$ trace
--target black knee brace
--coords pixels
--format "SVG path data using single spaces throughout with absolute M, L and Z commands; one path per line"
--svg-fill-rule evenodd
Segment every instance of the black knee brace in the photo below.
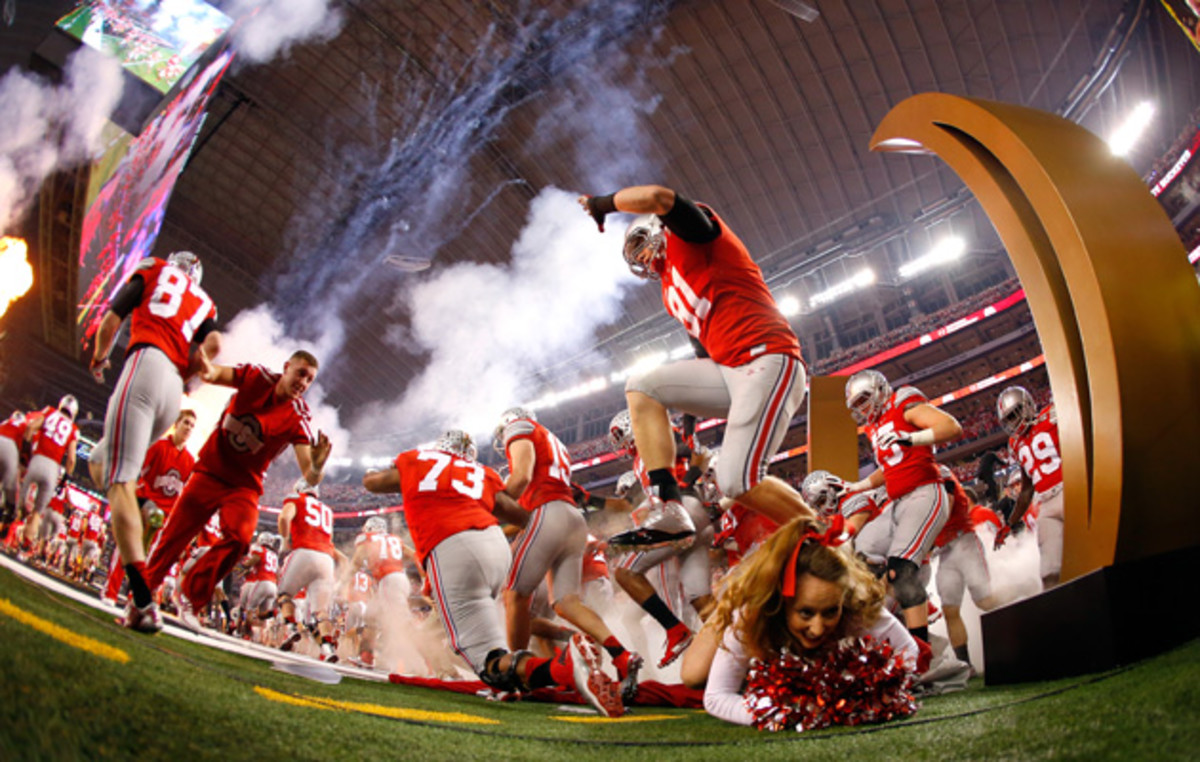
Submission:
M 903 610 L 926 603 L 927 599 L 926 591 L 920 580 L 920 568 L 914 562 L 898 557 L 888 557 L 888 579 L 893 589 L 896 599 Z
M 486 666 L 479 676 L 484 683 L 496 691 L 507 692 L 518 692 L 526 689 L 521 680 L 518 673 L 518 666 L 522 657 L 532 655 L 529 651 L 521 650 L 512 652 L 509 667 L 501 672 L 498 665 L 501 658 L 508 652 L 503 649 L 494 649 L 488 653 L 485 662 Z

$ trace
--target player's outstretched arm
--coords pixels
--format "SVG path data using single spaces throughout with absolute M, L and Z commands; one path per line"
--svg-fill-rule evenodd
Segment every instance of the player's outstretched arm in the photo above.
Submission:
M 111 364 L 109 357 L 123 318 L 109 309 L 102 319 L 97 332 L 93 350 L 93 355 L 89 367 L 89 371 L 97 383 L 104 383 L 104 371 L 109 368 Z
M 315 486 L 320 483 L 323 478 L 323 469 L 332 449 L 332 445 L 326 434 L 319 430 L 316 444 L 301 443 L 293 445 L 293 449 L 302 474 L 308 483 Z
M 401 492 L 399 472 L 394 466 L 384 470 L 367 472 L 364 476 L 362 481 L 363 487 L 370 492 L 378 494 L 397 493 Z
M 521 507 L 519 503 L 504 492 L 498 492 L 496 498 L 492 513 L 501 521 L 523 529 L 528 523 L 530 514 Z
M 609 195 L 599 196 L 581 195 L 577 200 L 581 206 L 596 222 L 600 232 L 604 232 L 604 221 L 607 214 L 618 211 L 636 214 L 665 214 L 671 210 L 675 203 L 675 192 L 671 189 L 655 185 L 627 187 Z

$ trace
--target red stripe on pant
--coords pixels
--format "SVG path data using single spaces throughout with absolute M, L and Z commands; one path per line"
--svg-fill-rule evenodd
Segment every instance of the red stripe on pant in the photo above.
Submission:
M 155 541 L 147 561 L 146 578 L 151 589 L 157 588 L 193 538 L 198 534 L 214 513 L 220 512 L 222 539 L 212 545 L 184 578 L 182 591 L 197 609 L 208 604 L 215 588 L 248 550 L 258 519 L 259 493 L 253 489 L 232 487 L 202 472 L 194 472 L 189 480 Z
M 121 462 L 120 456 L 124 442 L 124 427 L 126 419 L 126 409 L 130 387 L 142 360 L 143 352 L 138 350 L 134 359 L 134 364 L 129 373 L 121 390 L 112 431 L 112 440 L 108 443 L 109 469 L 107 477 L 109 485 L 113 484 Z
M 110 566 L 106 585 L 103 597 L 115 600 L 118 596 L 122 584 L 125 578 L 125 573 L 121 559 L 118 551 L 114 548 L 112 553 Z
M 767 457 L 766 450 L 775 429 L 796 375 L 797 361 L 793 358 L 787 357 L 784 361 L 764 414 L 760 420 L 757 436 L 751 447 L 751 457 L 747 464 L 748 472 L 743 475 L 748 489 L 753 489 L 759 482 L 760 466 Z

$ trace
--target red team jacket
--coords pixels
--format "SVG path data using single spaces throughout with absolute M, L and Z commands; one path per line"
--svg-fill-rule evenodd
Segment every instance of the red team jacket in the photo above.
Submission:
M 168 436 L 153 443 L 147 452 L 139 478 L 136 494 L 139 500 L 150 500 L 168 515 L 173 508 L 177 499 L 195 466 L 195 458 L 186 447 L 176 448 Z
M 495 470 L 438 450 L 410 450 L 399 455 L 394 462 L 400 477 L 404 512 L 419 561 L 422 567 L 428 554 L 442 541 L 462 531 L 481 530 L 499 523 L 492 513 L 496 493 L 503 489 L 503 482 Z
M 386 532 L 371 532 L 369 533 L 360 533 L 355 540 L 356 547 L 365 543 L 367 544 L 367 569 L 370 576 L 377 580 L 381 580 L 389 574 L 404 571 L 402 540 L 398 537 Z
M 332 542 L 333 522 L 333 514 L 332 509 L 311 495 L 303 494 L 296 496 L 290 496 L 283 501 L 285 508 L 288 504 L 295 506 L 295 513 L 290 524 L 290 542 L 293 549 L 305 548 L 334 555 L 334 547 Z
M 160 259 L 146 258 L 137 267 L 133 275 L 143 278 L 144 287 L 142 300 L 131 314 L 129 347 L 133 349 L 141 345 L 152 345 L 163 351 L 179 371 L 181 377 L 186 377 L 189 363 L 190 344 L 198 329 L 206 319 L 216 319 L 216 310 L 210 297 L 183 272 Z
M 41 455 L 58 464 L 62 464 L 65 456 L 69 449 L 74 447 L 78 437 L 78 429 L 71 418 L 54 407 L 47 407 L 41 411 L 44 417 L 41 427 L 33 437 L 32 446 L 32 455 Z
M 923 485 L 936 482 L 940 479 L 938 468 L 934 460 L 934 451 L 932 446 L 908 446 L 894 445 L 884 450 L 876 445 L 881 434 L 892 429 L 898 432 L 914 432 L 920 429 L 903 419 L 905 410 L 912 405 L 929 402 L 917 388 L 905 386 L 895 391 L 874 423 L 866 424 L 865 430 L 873 449 L 877 465 L 883 469 L 888 497 L 895 500 Z
M 253 489 L 259 495 L 263 493 L 262 479 L 269 465 L 288 444 L 316 444 L 309 408 L 303 399 L 276 401 L 273 389 L 281 376 L 258 365 L 240 365 L 234 368 L 234 385 L 237 390 L 220 417 L 218 424 L 203 446 L 195 468 L 233 487 Z
M 800 360 L 800 345 L 786 318 L 780 313 L 758 267 L 751 258 L 745 246 L 722 219 L 707 206 L 698 205 L 720 228 L 720 235 L 713 241 L 702 244 L 689 242 L 666 230 L 666 256 L 654 261 L 653 266 L 660 276 L 663 302 L 666 308 L 705 349 L 715 362 L 730 367 L 741 366 L 764 354 L 785 354 Z
M 1022 435 L 1011 437 L 1009 441 L 1009 450 L 1032 482 L 1036 493 L 1041 495 L 1062 483 L 1062 476 L 1059 440 L 1055 411 L 1052 405 L 1048 405 L 1037 416 L 1032 426 Z
M 515 441 L 528 439 L 534 446 L 535 462 L 531 480 L 519 500 L 520 505 L 528 511 L 532 511 L 554 500 L 560 500 L 574 504 L 574 499 L 570 481 L 571 471 L 570 457 L 566 448 L 554 434 L 537 422 L 523 418 L 512 422 L 506 427 L 503 435 L 506 449 Z

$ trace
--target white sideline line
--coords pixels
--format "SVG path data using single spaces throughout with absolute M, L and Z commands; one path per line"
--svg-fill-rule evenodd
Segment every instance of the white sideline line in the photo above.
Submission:
M 204 634 L 198 634 L 185 627 L 170 615 L 164 615 L 164 629 L 160 635 L 167 635 L 266 662 L 318 665 L 337 672 L 343 676 L 367 681 L 388 682 L 388 674 L 337 663 L 328 664 L 304 655 L 280 651 L 209 630 L 205 630 Z M 121 616 L 121 611 L 105 603 L 98 598 L 63 583 L 54 577 L 21 563 L 4 553 L 0 553 L 0 565 L 25 579 L 46 589 L 114 617 Z

